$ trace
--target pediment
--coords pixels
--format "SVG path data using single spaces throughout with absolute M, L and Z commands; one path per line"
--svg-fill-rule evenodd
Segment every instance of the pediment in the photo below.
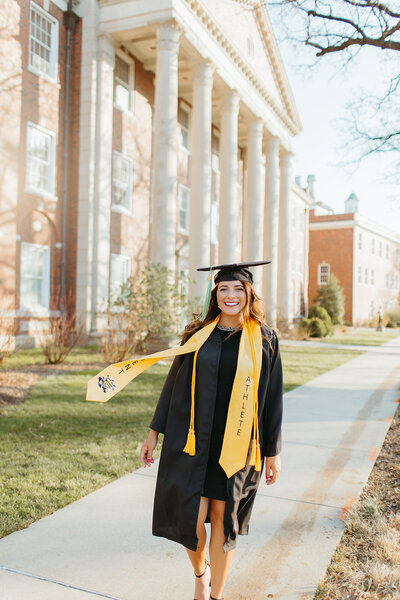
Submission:
M 280 111 L 284 112 L 293 124 L 294 128 L 300 131 L 301 127 L 299 118 L 272 26 L 266 7 L 250 0 L 243 0 L 239 3 L 235 0 L 201 0 L 202 5 L 218 27 L 223 35 L 235 49 L 250 70 L 265 89 Z

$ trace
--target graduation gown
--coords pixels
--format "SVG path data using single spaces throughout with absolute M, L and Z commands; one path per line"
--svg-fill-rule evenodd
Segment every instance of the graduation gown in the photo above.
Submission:
M 153 535 L 164 537 L 182 544 L 189 549 L 195 551 L 198 543 L 196 528 L 201 495 L 205 478 L 216 397 L 218 370 L 222 341 L 216 327 L 198 352 L 196 370 L 195 421 L 196 443 L 196 455 L 191 456 L 183 452 L 186 442 L 190 418 L 193 353 L 175 357 L 162 391 L 149 428 L 164 434 L 155 493 L 153 517 Z M 277 336 L 273 330 L 263 325 L 262 330 L 263 357 L 258 392 L 258 412 L 260 445 L 262 458 L 280 454 L 282 413 L 282 369 Z M 223 550 L 228 551 L 235 547 L 237 534 L 248 534 L 249 521 L 262 471 L 256 472 L 254 466 L 247 465 L 228 479 L 228 498 L 226 502 L 224 521 L 225 541 Z

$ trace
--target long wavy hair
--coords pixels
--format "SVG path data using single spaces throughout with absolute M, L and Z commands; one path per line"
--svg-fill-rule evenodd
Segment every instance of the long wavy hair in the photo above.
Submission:
M 246 296 L 246 303 L 240 314 L 240 323 L 242 328 L 245 321 L 251 318 L 254 319 L 260 323 L 260 325 L 265 324 L 265 313 L 261 299 L 256 293 L 250 282 L 242 281 Z M 210 302 L 207 314 L 203 321 L 198 318 L 198 317 L 187 325 L 183 333 L 182 344 L 186 342 L 194 333 L 203 327 L 214 321 L 221 312 L 217 302 L 217 294 L 218 284 L 212 289 Z

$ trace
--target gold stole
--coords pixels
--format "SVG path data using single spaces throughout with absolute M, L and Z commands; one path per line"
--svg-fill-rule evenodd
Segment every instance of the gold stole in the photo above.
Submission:
M 261 370 L 262 352 L 261 325 L 252 319 L 244 323 L 239 349 L 237 368 L 231 395 L 222 449 L 219 462 L 229 478 L 245 466 L 252 432 L 253 432 L 252 446 L 249 464 L 254 465 L 256 470 L 261 470 L 261 461 L 258 425 L 258 384 Z M 131 380 L 161 359 L 194 352 L 191 392 L 191 414 L 187 442 L 183 451 L 191 455 L 195 455 L 195 438 L 194 421 L 196 366 L 198 351 L 210 335 L 219 321 L 219 317 L 193 334 L 185 344 L 176 348 L 172 348 L 140 358 L 121 362 L 111 365 L 89 380 L 86 399 L 90 401 L 105 402 L 125 387 Z

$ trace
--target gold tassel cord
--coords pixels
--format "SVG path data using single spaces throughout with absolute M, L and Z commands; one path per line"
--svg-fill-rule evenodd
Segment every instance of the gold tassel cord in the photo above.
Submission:
M 253 363 L 253 436 L 250 460 L 249 464 L 254 465 L 256 471 L 261 471 L 261 455 L 259 441 L 258 412 L 258 378 L 255 343 L 250 323 L 247 323 Z
M 191 390 L 191 405 L 190 422 L 186 445 L 182 451 L 193 457 L 196 453 L 196 445 L 194 425 L 195 396 L 195 390 L 196 370 L 197 358 L 199 350 L 194 353 L 192 373 Z

